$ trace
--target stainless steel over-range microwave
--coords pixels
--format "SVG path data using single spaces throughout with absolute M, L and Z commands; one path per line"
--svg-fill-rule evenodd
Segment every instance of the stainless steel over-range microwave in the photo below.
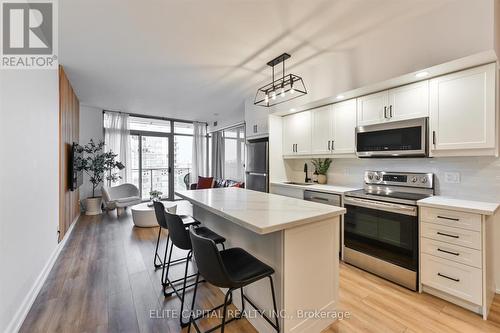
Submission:
M 423 157 L 428 156 L 428 118 L 419 118 L 415 119 L 361 126 L 356 128 L 356 148 L 357 156 L 362 158 L 389 157 Z

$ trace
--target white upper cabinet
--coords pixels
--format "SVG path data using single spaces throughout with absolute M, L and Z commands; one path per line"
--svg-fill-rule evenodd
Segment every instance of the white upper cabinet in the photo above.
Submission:
M 261 137 L 264 137 L 268 135 L 268 108 L 254 105 L 250 102 L 245 102 L 245 112 L 246 134 L 246 138 L 249 139 Z
M 357 98 L 357 122 L 358 126 L 360 126 L 379 123 L 387 120 L 386 115 L 387 115 L 388 101 L 388 91 L 384 91 L 377 93 L 368 95 Z
M 411 119 L 423 117 L 427 117 L 429 114 L 429 81 L 427 80 L 389 90 L 389 104 L 387 114 L 388 120 L 393 121 Z
M 311 111 L 304 111 L 283 117 L 283 155 L 306 155 L 311 153 Z
M 433 156 L 460 156 L 488 155 L 495 154 L 496 144 L 496 107 L 495 102 L 496 88 L 496 64 L 490 64 L 447 75 L 430 80 L 430 149 Z
M 333 130 L 332 145 L 331 147 L 333 154 L 347 154 L 355 152 L 355 138 L 356 116 L 356 99 L 345 101 L 333 105 Z
M 429 82 L 427 80 L 368 95 L 358 98 L 357 112 L 358 114 L 358 126 L 410 119 L 425 117 L 429 116 Z
M 311 151 L 312 154 L 331 154 L 332 150 L 331 148 L 334 129 L 333 124 L 334 120 L 333 107 L 332 105 L 329 105 L 312 110 L 311 111 L 311 118 L 312 126 L 311 130 L 312 134 L 311 133 L 312 138 Z
M 355 138 L 356 116 L 356 99 L 350 100 L 321 107 L 311 111 L 311 154 L 317 155 L 338 154 L 346 154 L 355 152 Z

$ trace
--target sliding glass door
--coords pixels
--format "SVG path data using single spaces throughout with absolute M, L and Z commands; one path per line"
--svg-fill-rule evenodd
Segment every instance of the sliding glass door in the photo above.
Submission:
M 130 117 L 130 140 L 131 158 L 129 172 L 131 176 L 130 182 L 137 186 L 140 190 L 142 198 L 147 201 L 150 197 L 150 192 L 154 190 L 161 191 L 164 199 L 174 200 L 174 191 L 187 189 L 191 181 L 190 177 L 192 165 L 193 124 L 189 122 L 174 121 L 146 118 Z
M 142 153 L 141 164 L 141 188 L 142 198 L 147 199 L 151 196 L 148 194 L 152 191 L 158 191 L 162 192 L 164 196 L 170 197 L 169 176 L 170 171 L 169 160 L 169 137 L 153 136 L 141 136 L 141 149 Z
M 154 190 L 162 192 L 162 197 L 170 199 L 172 195 L 170 172 L 171 168 L 170 161 L 170 135 L 156 135 L 135 133 L 131 135 L 131 167 L 132 183 L 140 189 L 142 199 L 147 200 L 150 198 L 150 192 Z

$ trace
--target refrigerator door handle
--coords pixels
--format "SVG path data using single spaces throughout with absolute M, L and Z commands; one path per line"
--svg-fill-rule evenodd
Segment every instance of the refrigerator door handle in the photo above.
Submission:
M 246 172 L 248 175 L 259 176 L 263 176 L 267 177 L 267 173 L 263 173 L 249 172 L 248 171 Z

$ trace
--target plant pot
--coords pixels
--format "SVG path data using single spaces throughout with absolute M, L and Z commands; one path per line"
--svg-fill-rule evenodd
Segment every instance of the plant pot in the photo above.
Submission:
M 102 199 L 101 197 L 97 197 L 93 198 L 89 198 L 85 199 L 85 214 L 88 215 L 97 215 L 102 213 L 101 207 Z
M 327 182 L 327 176 L 325 175 L 319 174 L 318 177 L 318 183 L 321 184 L 326 184 Z

